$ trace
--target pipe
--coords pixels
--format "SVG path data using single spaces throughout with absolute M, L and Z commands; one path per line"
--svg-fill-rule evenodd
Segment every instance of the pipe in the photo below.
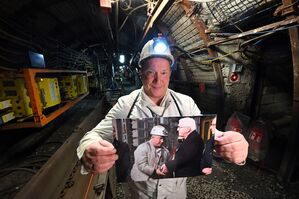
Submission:
M 118 19 L 119 12 L 118 9 L 119 11 L 118 6 L 118 1 L 115 1 L 115 41 L 116 39 L 115 44 L 116 48 L 115 46 L 117 52 L 118 52 L 118 48 L 119 36 Z

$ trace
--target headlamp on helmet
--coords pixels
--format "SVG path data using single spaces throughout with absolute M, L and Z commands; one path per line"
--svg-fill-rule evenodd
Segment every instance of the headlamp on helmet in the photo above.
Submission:
M 172 55 L 168 44 L 165 38 L 163 37 L 159 37 L 148 41 L 144 46 L 141 52 L 139 61 L 139 65 L 142 67 L 144 63 L 144 61 L 150 58 L 155 57 L 159 57 L 167 59 L 170 63 L 171 67 L 173 65 L 174 61 L 174 59 Z
M 161 53 L 165 53 L 169 48 L 169 46 L 166 40 L 164 39 L 166 38 L 154 38 L 153 41 L 154 39 L 153 48 L 154 52 L 158 54 Z

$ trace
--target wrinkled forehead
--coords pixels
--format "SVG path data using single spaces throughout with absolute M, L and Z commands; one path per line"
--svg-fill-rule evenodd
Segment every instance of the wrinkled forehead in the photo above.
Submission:
M 145 71 L 150 69 L 152 70 L 156 69 L 167 70 L 171 70 L 171 68 L 169 60 L 164 58 L 159 57 L 155 57 L 153 58 L 149 58 L 146 60 L 144 62 L 141 68 L 141 71 Z

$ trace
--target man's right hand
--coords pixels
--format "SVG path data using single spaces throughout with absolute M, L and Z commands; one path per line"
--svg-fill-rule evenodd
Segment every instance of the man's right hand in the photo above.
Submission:
M 108 170 L 114 165 L 116 160 L 118 159 L 118 155 L 116 154 L 116 150 L 112 144 L 107 141 L 103 140 L 99 140 L 101 141 L 91 143 L 91 144 L 87 146 L 81 159 L 81 161 L 83 165 L 88 172 L 95 173 L 102 173 Z
M 156 169 L 156 174 L 159 176 L 165 176 L 166 174 L 162 172 L 163 171 L 159 168 Z

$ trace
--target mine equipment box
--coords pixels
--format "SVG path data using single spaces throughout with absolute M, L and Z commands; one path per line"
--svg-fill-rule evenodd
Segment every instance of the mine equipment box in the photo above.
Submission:
M 36 78 L 37 83 L 39 91 L 40 99 L 42 105 L 44 109 L 50 107 L 54 106 L 61 103 L 60 90 L 59 91 L 58 79 L 56 78 Z
M 78 96 L 77 87 L 77 75 L 70 75 L 66 76 L 62 76 L 58 78 L 60 90 L 61 92 L 61 97 L 63 100 L 72 99 L 76 98 Z
M 0 81 L 0 93 L 1 91 L 0 97 L 1 95 L 0 100 L 10 100 L 12 105 L 12 109 L 14 113 L 15 117 L 27 117 L 32 115 L 32 109 L 30 106 L 30 99 L 28 95 L 27 89 L 25 85 L 25 81 L 24 78 L 1 78 Z

